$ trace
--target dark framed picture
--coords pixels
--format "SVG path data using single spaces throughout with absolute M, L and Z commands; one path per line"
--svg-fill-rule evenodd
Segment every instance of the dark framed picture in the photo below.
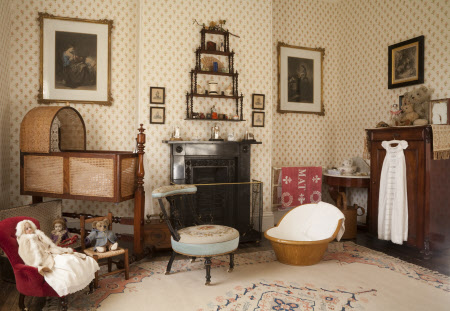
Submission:
M 263 94 L 252 94 L 252 109 L 264 110 L 265 106 L 265 95 Z
M 91 103 L 109 105 L 113 102 L 111 91 L 111 32 L 114 21 L 108 20 L 90 20 L 55 16 L 40 12 L 38 18 L 40 25 L 40 87 L 38 97 L 38 103 L 70 102 L 75 103 Z
M 431 100 L 429 103 L 429 123 L 432 124 L 450 124 L 449 115 L 450 117 L 450 97 L 445 99 Z
M 164 124 L 165 122 L 165 108 L 161 107 L 150 107 L 150 123 L 153 124 Z
M 150 87 L 150 103 L 153 104 L 164 104 L 165 102 L 165 88 L 163 87 Z
M 302 113 L 324 115 L 323 96 L 323 62 L 325 50 L 322 48 L 310 48 L 293 46 L 278 42 L 278 103 L 277 112 L 284 113 Z
M 388 87 L 389 89 L 424 83 L 424 36 L 420 36 L 415 38 L 392 45 L 388 47 Z
M 264 127 L 265 123 L 265 112 L 258 112 L 254 111 L 253 113 L 252 111 L 252 127 Z

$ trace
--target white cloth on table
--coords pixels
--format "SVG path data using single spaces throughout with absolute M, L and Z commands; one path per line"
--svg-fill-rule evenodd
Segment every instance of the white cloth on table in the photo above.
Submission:
M 378 238 L 384 240 L 391 240 L 393 243 L 400 244 L 407 240 L 408 232 L 408 207 L 407 192 L 406 169 L 406 163 L 403 150 L 408 147 L 408 143 L 404 140 L 400 141 L 382 141 L 382 147 L 386 149 L 386 155 L 384 159 L 381 174 L 379 192 L 378 223 Z M 398 144 L 394 148 L 392 144 Z

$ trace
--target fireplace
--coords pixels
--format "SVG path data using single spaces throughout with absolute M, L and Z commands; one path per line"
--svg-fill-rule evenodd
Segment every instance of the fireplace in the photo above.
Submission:
M 236 228 L 241 233 L 241 242 L 260 240 L 260 229 L 255 230 L 254 212 L 252 212 L 255 203 L 252 199 L 253 189 L 252 184 L 237 184 L 250 181 L 250 175 L 251 143 L 237 142 L 207 141 L 167 141 L 171 148 L 171 182 L 178 184 L 194 184 L 198 185 L 194 203 L 203 220 L 209 223 L 225 225 Z M 262 186 L 258 185 L 261 192 Z

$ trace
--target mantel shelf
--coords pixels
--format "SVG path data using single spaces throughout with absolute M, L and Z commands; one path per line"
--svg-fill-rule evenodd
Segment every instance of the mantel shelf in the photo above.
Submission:
M 189 93 L 189 96 L 197 97 L 210 98 L 216 98 L 233 99 L 238 99 L 240 98 L 244 96 L 234 96 L 218 95 L 200 94 L 193 94 Z
M 183 120 L 194 121 L 206 121 L 217 122 L 215 121 L 222 122 L 242 122 L 247 120 L 242 120 L 218 119 L 206 119 L 195 118 L 197 119 L 190 118 L 186 118 Z
M 206 33 L 211 34 L 226 35 L 228 32 L 229 31 L 213 30 L 209 30 L 204 28 L 200 31 Z
M 247 141 L 243 140 L 239 141 L 217 141 L 201 140 L 203 141 L 197 140 L 199 141 L 194 140 L 182 141 L 172 140 L 174 141 L 168 140 L 164 140 L 161 142 L 168 144 L 262 144 L 262 142 L 253 140 L 251 141 Z
M 200 49 L 199 52 L 202 54 L 218 55 L 221 56 L 229 56 L 231 55 L 235 53 L 233 52 L 228 52 L 213 50 L 204 50 Z
M 238 75 L 238 73 L 230 73 L 222 72 L 206 71 L 198 70 L 194 70 L 192 71 L 198 74 L 214 75 L 223 76 L 231 76 Z

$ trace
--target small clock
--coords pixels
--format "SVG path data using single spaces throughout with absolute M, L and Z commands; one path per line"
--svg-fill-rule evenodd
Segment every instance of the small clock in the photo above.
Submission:
M 430 124 L 450 124 L 449 115 L 450 117 L 450 99 L 441 99 L 439 100 L 432 100 L 430 103 L 430 111 L 429 115 L 430 119 Z

